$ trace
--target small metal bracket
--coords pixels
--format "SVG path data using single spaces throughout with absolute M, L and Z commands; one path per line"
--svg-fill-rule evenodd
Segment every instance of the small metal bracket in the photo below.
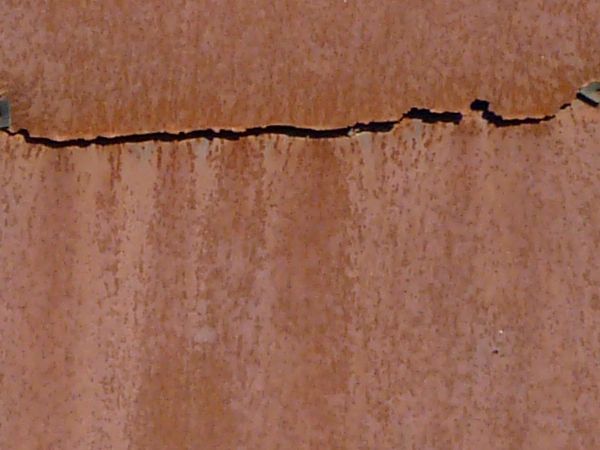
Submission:
M 0 128 L 9 128 L 11 125 L 11 112 L 10 103 L 8 99 L 0 99 Z
M 587 103 L 596 106 L 600 105 L 600 82 L 592 82 L 580 89 L 578 93 L 578 97 Z

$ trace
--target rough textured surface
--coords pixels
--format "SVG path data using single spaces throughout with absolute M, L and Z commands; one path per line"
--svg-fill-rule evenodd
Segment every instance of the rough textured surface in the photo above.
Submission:
M 176 132 L 207 128 L 237 128 L 281 124 L 330 129 L 366 121 L 395 120 L 413 106 L 442 110 L 464 111 L 476 97 L 490 101 L 493 110 L 505 116 L 535 116 L 555 113 L 562 104 L 572 100 L 578 87 L 600 75 L 600 3 L 596 0 L 434 0 L 425 2 L 365 0 L 193 0 L 109 0 L 90 2 L 23 0 L 4 0 L 0 22 L 0 81 L 6 82 L 14 105 L 14 129 L 27 128 L 34 135 L 59 139 L 165 131 Z
M 417 449 L 588 449 L 599 448 L 600 376 L 600 152 L 600 112 L 581 105 L 539 125 L 498 129 L 470 116 L 460 125 L 432 126 L 408 119 L 390 134 L 362 134 L 346 139 L 310 141 L 267 136 L 234 142 L 204 141 L 59 150 L 27 145 L 19 138 L 0 135 L 0 444 L 3 449 Z

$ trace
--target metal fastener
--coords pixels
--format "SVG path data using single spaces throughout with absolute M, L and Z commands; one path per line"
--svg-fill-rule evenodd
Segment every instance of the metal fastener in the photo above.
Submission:
M 589 104 L 591 104 L 594 106 L 598 106 L 600 103 L 600 82 L 592 82 L 580 89 L 578 93 L 578 98 L 579 98 Z
M 8 99 L 0 99 L 0 128 L 9 128 L 11 125 L 11 115 L 10 104 Z

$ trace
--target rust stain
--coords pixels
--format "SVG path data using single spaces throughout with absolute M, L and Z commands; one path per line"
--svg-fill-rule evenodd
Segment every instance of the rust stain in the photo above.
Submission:
M 491 101 L 492 109 L 505 117 L 542 116 L 555 113 L 563 103 L 570 101 L 579 87 L 598 77 L 600 41 L 597 27 L 600 5 L 596 0 L 541 1 L 439 0 L 425 2 L 401 1 L 314 0 L 309 2 L 253 0 L 192 1 L 124 0 L 78 3 L 64 0 L 54 1 L 41 8 L 34 0 L 5 0 L 1 19 L 0 80 L 6 84 L 13 104 L 13 130 L 28 129 L 32 135 L 60 139 L 123 135 L 163 131 L 176 132 L 210 128 L 238 129 L 277 124 L 317 128 L 337 128 L 360 122 L 395 120 L 412 107 L 465 112 L 475 98 Z
M 0 136 L 0 448 L 112 449 L 279 448 L 582 448 L 598 448 L 600 375 L 596 365 L 600 354 L 600 215 L 596 206 L 600 188 L 600 111 L 578 103 L 549 122 L 498 129 L 470 114 L 458 125 L 405 120 L 388 134 L 360 133 L 349 138 L 311 140 L 278 136 L 249 137 L 234 142 L 219 139 L 54 149 L 25 143 L 21 137 Z

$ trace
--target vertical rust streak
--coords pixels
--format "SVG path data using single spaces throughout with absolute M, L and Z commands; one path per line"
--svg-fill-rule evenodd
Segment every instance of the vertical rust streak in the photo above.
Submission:
M 459 124 L 428 125 L 408 120 L 389 133 L 320 140 L 267 136 L 230 141 L 189 140 L 183 143 L 142 143 L 82 150 L 34 148 L 14 137 L 0 136 L 0 448 L 283 448 L 596 448 L 600 377 L 596 368 L 600 350 L 600 215 L 596 207 L 600 178 L 598 110 L 583 106 L 561 111 L 553 122 L 513 128 L 494 128 L 471 116 Z

